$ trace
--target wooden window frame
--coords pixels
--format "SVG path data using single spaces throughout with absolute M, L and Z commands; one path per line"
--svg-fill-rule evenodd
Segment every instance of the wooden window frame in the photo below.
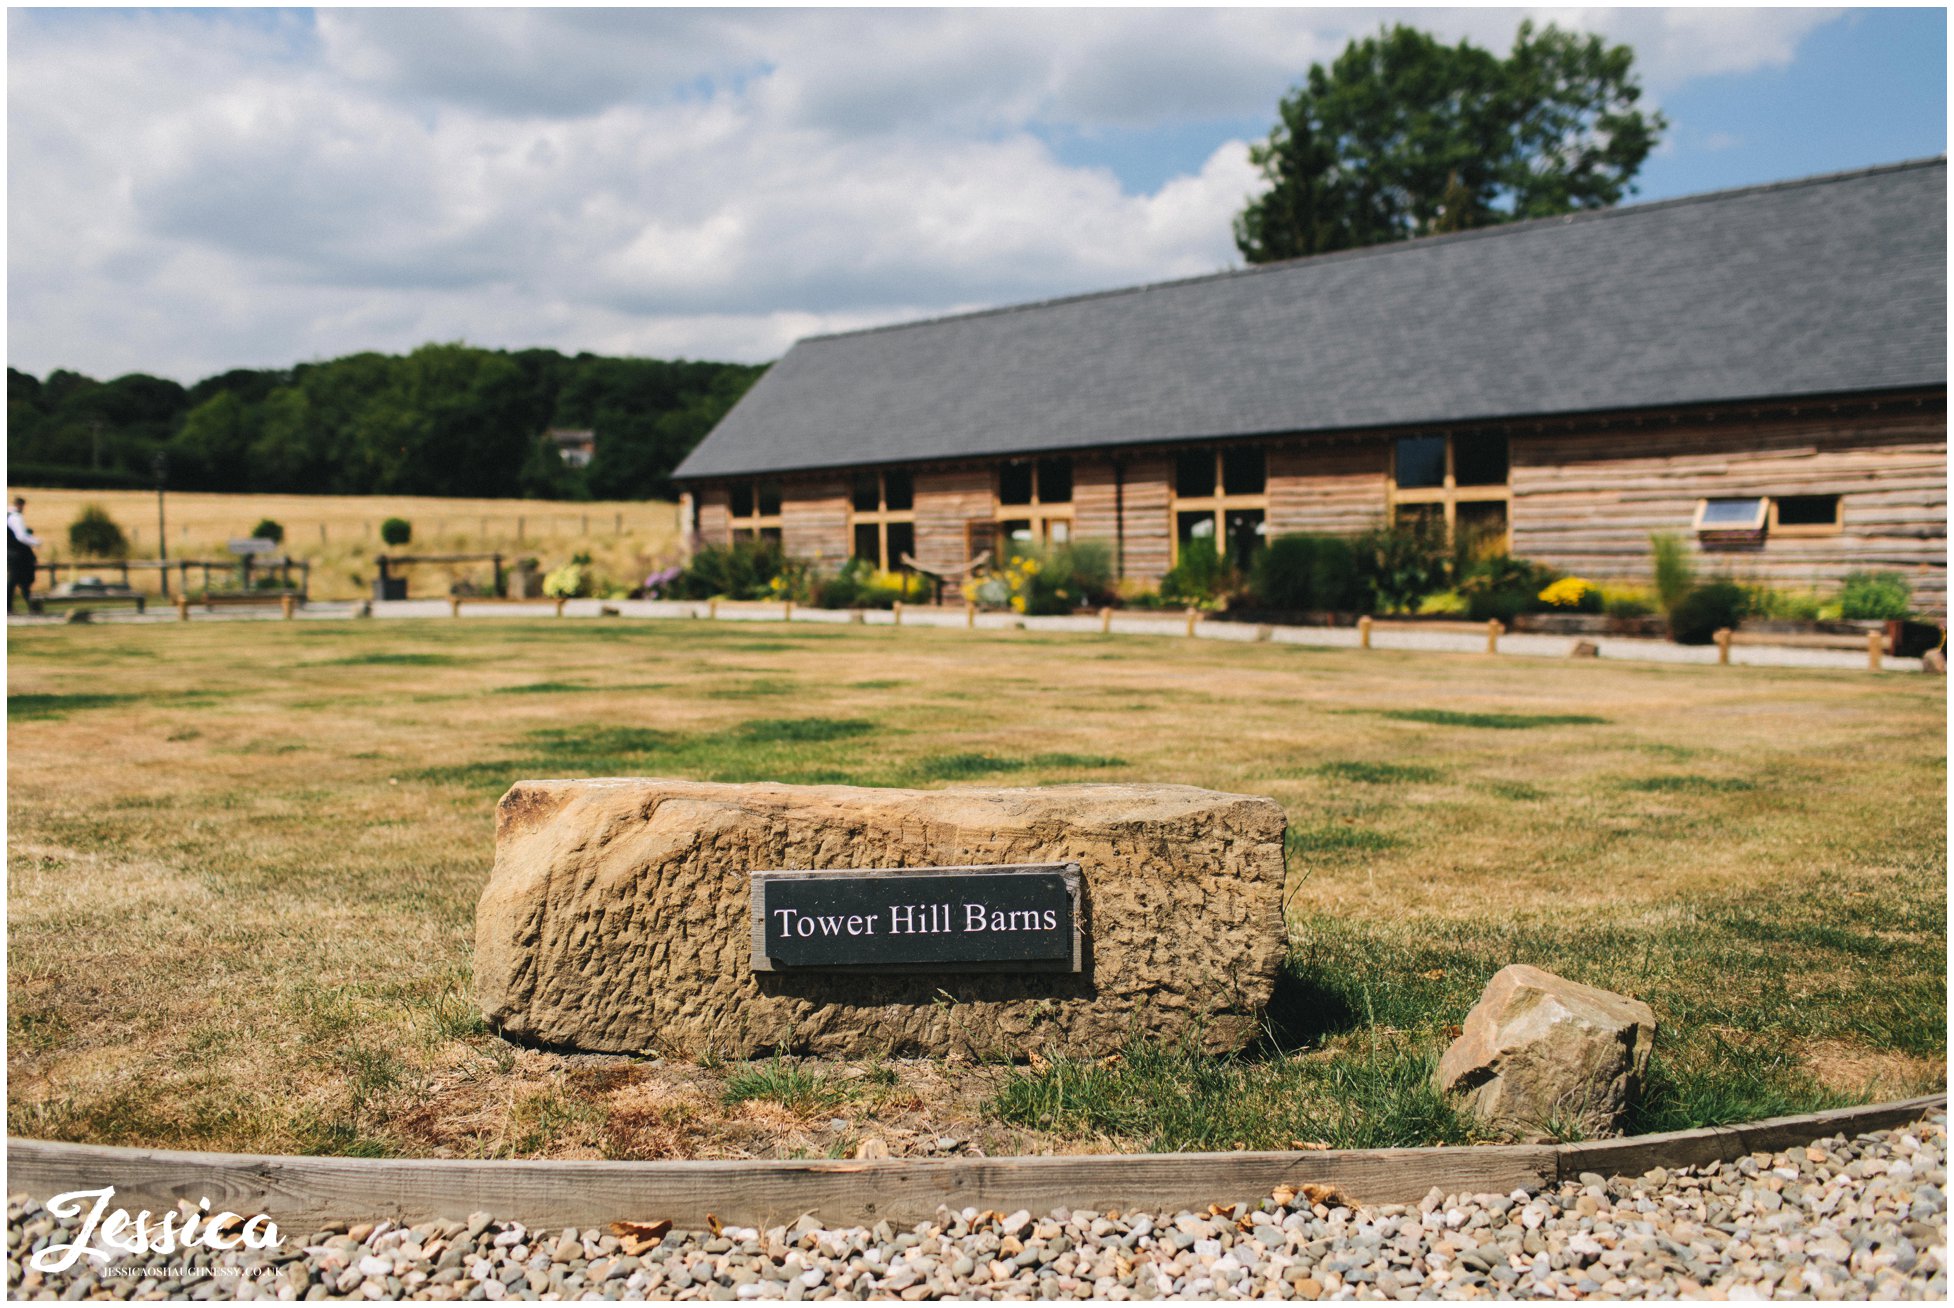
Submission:
M 1798 538 L 1838 536 L 1843 533 L 1844 497 L 1838 493 L 1802 494 L 1769 497 L 1768 531 L 1771 536 Z M 1833 519 L 1828 523 L 1781 524 L 1779 518 L 1780 498 L 1785 499 L 1831 499 L 1833 503 Z
M 858 525 L 875 525 L 878 554 L 875 562 L 879 571 L 893 573 L 902 569 L 901 561 L 890 557 L 888 538 L 888 525 L 905 523 L 911 526 L 914 547 L 921 548 L 913 530 L 916 522 L 914 477 L 911 473 L 911 508 L 904 510 L 889 510 L 888 505 L 888 471 L 877 471 L 872 474 L 864 472 L 855 476 L 875 476 L 877 485 L 877 508 L 873 510 L 859 510 L 855 504 L 852 481 L 849 486 L 848 550 L 850 559 L 861 557 L 855 553 L 856 529 Z
M 1030 503 L 1005 505 L 1001 499 L 1002 467 L 994 468 L 991 482 L 992 521 L 999 529 L 994 534 L 994 551 L 1008 548 L 1010 543 L 1000 529 L 1005 522 L 1028 521 L 1036 543 L 1046 545 L 1051 543 L 1051 523 L 1059 521 L 1066 523 L 1066 544 L 1073 539 L 1074 499 L 1047 504 L 1040 499 L 1040 479 L 1037 466 L 1047 459 L 1034 457 L 1022 461 L 1030 464 L 1032 493 Z M 1077 462 L 1068 456 L 1045 456 L 1053 459 L 1063 457 L 1072 463 L 1075 497 Z
M 727 541 L 729 545 L 744 536 L 755 541 L 763 539 L 763 533 L 768 530 L 780 532 L 784 543 L 784 506 L 786 497 L 785 486 L 781 487 L 782 513 L 764 514 L 760 512 L 761 504 L 760 487 L 763 479 L 751 479 L 745 483 L 751 487 L 753 513 L 744 517 L 734 517 L 732 489 L 729 483 L 727 495 L 728 531 Z
M 1215 448 L 1212 453 L 1214 475 L 1212 495 L 1185 497 L 1179 494 L 1177 456 L 1168 459 L 1168 537 L 1170 548 L 1170 566 L 1178 566 L 1180 549 L 1179 518 L 1182 513 L 1210 513 L 1215 519 L 1215 541 L 1217 553 L 1226 559 L 1228 533 L 1225 515 L 1232 511 L 1261 511 L 1266 532 L 1269 509 L 1268 478 L 1268 451 L 1266 447 L 1237 447 Z M 1224 461 L 1226 454 L 1239 452 L 1244 448 L 1258 448 L 1263 458 L 1263 491 L 1253 494 L 1229 494 L 1225 492 Z
M 1692 519 L 1691 530 L 1696 533 L 1762 532 L 1770 519 L 1773 503 L 1770 497 L 1762 495 L 1731 494 L 1705 497 L 1698 500 Z M 1706 525 L 1704 519 L 1711 503 L 1756 501 L 1757 508 L 1751 519 L 1743 523 L 1724 522 Z
M 1456 537 L 1459 504 L 1502 503 L 1506 526 L 1502 546 L 1510 550 L 1512 535 L 1512 436 L 1507 435 L 1507 479 L 1504 483 L 1459 485 L 1456 480 L 1456 440 L 1459 435 L 1476 435 L 1445 430 L 1407 433 L 1391 439 L 1389 475 L 1387 481 L 1387 513 L 1389 521 L 1396 526 L 1400 506 L 1437 504 L 1442 507 L 1446 536 L 1449 541 Z M 1445 470 L 1442 484 L 1434 487 L 1404 488 L 1399 487 L 1397 467 L 1399 440 L 1417 436 L 1442 436 L 1445 441 Z

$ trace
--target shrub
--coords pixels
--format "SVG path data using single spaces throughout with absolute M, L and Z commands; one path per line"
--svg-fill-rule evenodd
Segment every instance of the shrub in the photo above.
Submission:
M 1003 566 L 964 586 L 966 600 L 1028 614 L 1059 614 L 1072 612 L 1083 605 L 1107 603 L 1114 595 L 1113 565 L 1110 547 L 1099 541 L 1082 541 L 1051 547 L 1019 546 L 1011 548 Z
M 1695 574 L 1687 543 L 1681 536 L 1669 533 L 1658 533 L 1651 536 L 1654 588 L 1658 604 L 1664 613 L 1672 615 L 1675 607 L 1695 587 Z
M 386 545 L 396 547 L 409 543 L 412 536 L 411 524 L 407 520 L 397 517 L 390 517 L 381 524 L 380 533 L 382 540 Z
M 929 581 L 915 573 L 882 573 L 865 559 L 852 559 L 834 576 L 813 581 L 811 585 L 811 603 L 823 608 L 891 608 L 896 601 L 913 602 L 926 599 L 929 593 Z
M 786 556 L 777 542 L 764 539 L 739 539 L 729 546 L 708 545 L 698 549 L 676 590 L 686 598 L 721 597 L 738 600 L 783 599 L 805 599 L 807 572 L 805 565 Z
M 1736 627 L 1746 613 L 1749 598 L 1745 588 L 1726 578 L 1719 578 L 1691 587 L 1668 612 L 1671 638 L 1681 645 L 1700 645 L 1712 643 L 1718 629 Z
M 586 597 L 590 592 L 592 579 L 588 570 L 584 565 L 573 562 L 548 572 L 543 580 L 542 587 L 544 596 L 555 599 Z
M 1469 611 L 1468 600 L 1455 589 L 1448 589 L 1423 597 L 1418 603 L 1414 612 L 1421 616 L 1465 616 Z
M 1550 609 L 1568 612 L 1599 613 L 1603 611 L 1603 597 L 1601 589 L 1593 583 L 1578 577 L 1564 577 L 1550 584 L 1537 595 L 1537 600 Z
M 684 569 L 676 564 L 653 572 L 645 578 L 640 589 L 643 598 L 658 599 L 673 598 L 678 592 L 679 584 L 684 574 Z
M 1469 616 L 1476 620 L 1496 619 L 1509 623 L 1518 614 L 1539 608 L 1539 594 L 1557 578 L 1551 570 L 1530 561 L 1496 553 L 1473 562 L 1456 589 L 1467 600 Z
M 1288 611 L 1345 609 L 1356 602 L 1358 590 L 1355 551 L 1348 540 L 1328 535 L 1292 534 L 1274 538 L 1256 556 L 1250 569 L 1250 591 L 1258 607 Z
M 267 518 L 259 521 L 251 533 L 254 538 L 260 538 L 269 540 L 276 544 L 282 543 L 285 535 L 285 530 L 281 524 L 275 520 Z
M 82 509 L 78 517 L 68 528 L 68 538 L 71 549 L 79 556 L 119 559 L 128 556 L 128 542 L 122 529 L 100 505 L 86 504 Z
M 1602 609 L 1609 617 L 1624 618 L 1633 618 L 1646 616 L 1654 612 L 1655 606 L 1652 595 L 1647 588 L 1614 584 L 1605 584 L 1600 587 Z
M 1217 608 L 1240 587 L 1240 578 L 1230 561 L 1222 557 L 1211 540 L 1197 539 L 1182 543 L 1178 562 L 1162 580 L 1159 590 L 1162 601 L 1200 608 Z
M 1845 577 L 1841 599 L 1841 613 L 1846 620 L 1890 620 L 1906 618 L 1910 611 L 1910 586 L 1903 575 L 1893 572 L 1866 573 L 1856 572 Z
M 1766 619 L 1810 621 L 1818 619 L 1827 606 L 1823 598 L 1815 593 L 1777 590 L 1765 585 L 1747 586 L 1748 614 Z
M 1353 542 L 1359 604 L 1378 612 L 1398 613 L 1411 611 L 1423 597 L 1448 588 L 1453 578 L 1452 552 L 1445 541 L 1442 525 L 1410 523 L 1367 531 Z

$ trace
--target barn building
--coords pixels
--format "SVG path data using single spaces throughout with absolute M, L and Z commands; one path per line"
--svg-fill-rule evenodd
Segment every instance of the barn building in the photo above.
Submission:
M 1277 533 L 1355 531 L 1416 517 L 1505 536 L 1511 552 L 1590 578 L 1647 579 L 1651 532 L 1677 532 L 1697 542 L 1705 569 L 1782 587 L 1827 589 L 1855 569 L 1905 572 L 1920 607 L 1946 612 L 1946 158 L 1439 236 L 1201 277 L 803 340 L 769 371 L 676 470 L 697 540 L 773 537 L 791 554 L 834 568 L 852 557 L 950 572 L 1004 540 L 1106 540 L 1125 579 L 1157 582 L 1187 541 L 1205 537 L 1240 558 Z

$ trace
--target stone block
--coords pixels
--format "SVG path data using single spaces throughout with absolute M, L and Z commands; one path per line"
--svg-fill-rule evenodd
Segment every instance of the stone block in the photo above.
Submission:
M 1464 1105 L 1489 1124 L 1521 1140 L 1542 1141 L 1565 1135 L 1594 1138 L 1618 1133 L 1626 1113 L 1640 1091 L 1656 1031 L 1655 1015 L 1646 1003 L 1518 963 L 1496 973 L 1463 1024 L 1462 1034 L 1444 1053 L 1435 1077 L 1440 1091 L 1464 1095 Z
M 1101 785 L 929 791 L 619 779 L 518 782 L 498 807 L 496 863 L 477 908 L 475 990 L 486 1019 L 513 1039 L 586 1050 L 748 1058 L 782 1050 L 825 1056 L 926 1053 L 1114 1052 L 1137 1034 L 1174 1041 L 1193 1033 L 1208 1050 L 1236 1049 L 1255 1036 L 1286 946 L 1282 915 L 1284 814 L 1274 800 L 1167 785 Z M 748 874 L 756 871 L 1058 863 L 1079 863 L 1085 944 L 1079 973 L 757 973 L 752 969 Z

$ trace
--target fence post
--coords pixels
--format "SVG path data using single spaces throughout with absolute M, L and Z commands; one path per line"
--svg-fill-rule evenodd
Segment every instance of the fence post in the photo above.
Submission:
M 902 623 L 903 606 L 902 601 L 898 600 L 892 602 L 892 621 L 894 625 L 899 627 Z
M 1730 659 L 1733 631 L 1729 628 L 1720 628 L 1714 634 L 1714 639 L 1718 649 L 1718 665 L 1729 665 Z
M 189 606 L 189 596 L 183 591 L 179 591 L 176 599 L 179 621 L 190 621 Z
M 450 595 L 451 617 L 459 618 L 460 614 L 462 601 L 460 596 L 456 595 Z
M 1499 637 L 1505 628 L 1497 618 L 1488 620 L 1487 629 L 1487 654 L 1497 654 Z
M 966 602 L 966 625 L 967 629 L 974 629 L 976 617 L 976 607 L 974 603 Z
M 1357 621 L 1357 627 L 1359 639 L 1359 648 L 1363 650 L 1371 650 L 1372 628 L 1372 618 L 1367 615 L 1361 615 Z
M 1190 606 L 1186 612 L 1186 627 L 1185 632 L 1186 636 L 1191 638 L 1195 636 L 1196 624 L 1198 620 L 1198 610 Z
M 1102 607 L 1099 614 L 1100 620 L 1100 634 L 1110 634 L 1113 610 L 1109 607 Z
M 709 599 L 708 608 L 708 615 L 710 619 L 717 620 L 719 607 L 719 599 L 716 597 Z
M 1877 671 L 1882 669 L 1883 633 L 1877 629 L 1867 633 L 1868 670 Z
M 555 616 L 559 618 L 564 617 L 566 599 L 563 597 L 558 597 L 555 601 Z
M 294 597 L 290 595 L 281 596 L 281 605 L 282 615 L 285 620 L 293 619 L 296 605 Z
M 790 598 L 783 601 L 783 621 L 792 623 L 794 603 Z

